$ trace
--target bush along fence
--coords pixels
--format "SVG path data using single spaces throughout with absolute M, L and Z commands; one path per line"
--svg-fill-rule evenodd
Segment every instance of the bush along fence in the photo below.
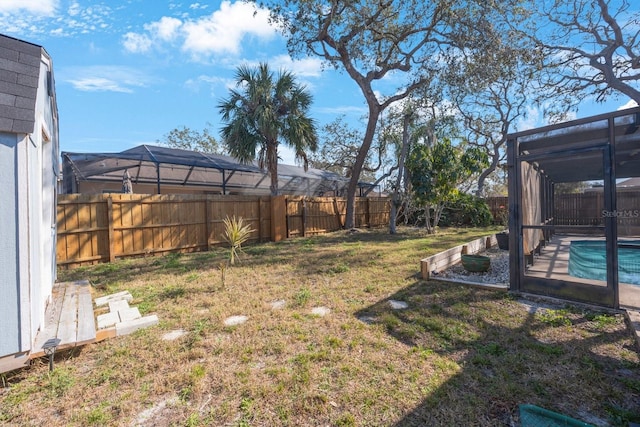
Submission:
M 57 206 L 57 262 L 59 266 L 69 268 L 102 262 L 110 262 L 122 257 L 154 255 L 170 252 L 187 252 L 207 250 L 213 246 L 224 244 L 222 236 L 225 217 L 241 217 L 253 230 L 250 241 L 277 241 L 292 237 L 307 236 L 335 231 L 343 228 L 346 210 L 346 200 L 338 198 L 311 198 L 284 196 L 157 195 L 121 194 L 86 195 L 59 195 Z M 389 204 L 387 198 L 359 198 L 356 202 L 356 227 L 376 227 L 389 225 Z

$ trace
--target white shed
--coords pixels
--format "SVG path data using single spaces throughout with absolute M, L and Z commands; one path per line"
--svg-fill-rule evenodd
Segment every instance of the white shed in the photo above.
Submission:
M 52 62 L 45 48 L 0 34 L 0 328 L 0 372 L 12 369 L 26 363 L 38 330 L 44 323 L 46 305 L 50 301 L 56 274 L 55 247 L 56 225 L 55 211 L 57 178 L 59 171 L 58 118 Z

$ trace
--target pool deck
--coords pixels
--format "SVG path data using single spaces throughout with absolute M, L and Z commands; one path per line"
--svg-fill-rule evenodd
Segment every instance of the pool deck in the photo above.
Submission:
M 540 255 L 536 255 L 533 266 L 528 268 L 526 275 L 531 276 L 545 278 L 552 278 L 570 282 L 581 283 L 602 286 L 606 286 L 605 282 L 601 281 L 574 277 L 568 274 L 569 252 L 570 245 L 572 240 L 603 240 L 603 237 L 596 237 L 577 235 L 555 235 L 542 249 Z M 636 311 L 640 310 L 640 286 L 631 284 L 620 283 L 619 288 L 619 300 L 621 308 L 628 308 Z M 639 237 L 626 237 L 623 239 L 636 239 Z

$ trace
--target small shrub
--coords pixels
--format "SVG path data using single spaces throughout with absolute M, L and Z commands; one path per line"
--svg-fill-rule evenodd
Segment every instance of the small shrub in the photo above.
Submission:
M 489 208 L 485 200 L 475 196 L 464 193 L 458 193 L 455 200 L 446 206 L 442 214 L 439 225 L 442 226 L 468 226 L 481 227 L 491 225 L 493 221 L 493 217 Z
M 223 235 L 224 240 L 230 245 L 229 260 L 231 265 L 235 265 L 235 259 L 239 257 L 239 252 L 243 252 L 241 246 L 248 241 L 251 235 L 255 230 L 252 229 L 249 224 L 245 224 L 243 218 L 238 218 L 234 216 L 232 218 L 226 217 L 223 221 L 225 228 Z
M 49 377 L 51 390 L 51 394 L 55 397 L 60 397 L 64 396 L 69 389 L 75 384 L 75 378 L 73 374 L 67 369 L 63 368 L 56 368 L 53 372 L 49 373 Z
M 536 314 L 536 318 L 540 321 L 546 324 L 550 325 L 554 327 L 566 326 L 570 326 L 572 324 L 571 320 L 567 316 L 567 310 L 546 310 Z
M 308 302 L 311 297 L 311 293 L 309 289 L 305 287 L 298 291 L 294 298 L 294 303 L 295 305 L 300 307 L 304 306 Z

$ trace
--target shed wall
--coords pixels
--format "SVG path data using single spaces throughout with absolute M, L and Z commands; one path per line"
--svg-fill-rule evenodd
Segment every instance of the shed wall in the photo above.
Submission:
M 19 302 L 20 294 L 18 276 L 19 254 L 18 241 L 18 194 L 15 190 L 17 186 L 17 150 L 18 142 L 16 134 L 0 133 L 0 188 L 2 192 L 2 203 L 0 203 L 0 249 L 0 309 L 2 316 L 0 323 L 0 355 L 12 354 L 19 352 L 21 348 L 20 323 L 20 306 Z

